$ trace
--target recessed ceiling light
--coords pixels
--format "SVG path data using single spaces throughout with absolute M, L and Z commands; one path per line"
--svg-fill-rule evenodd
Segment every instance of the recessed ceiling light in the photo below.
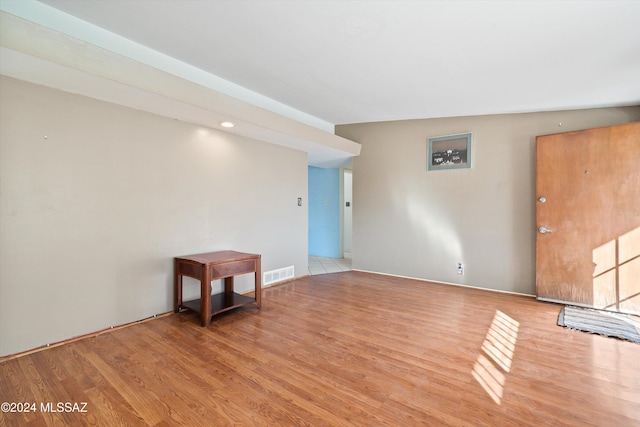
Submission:
M 223 127 L 227 128 L 231 128 L 235 126 L 235 124 L 231 122 L 227 121 L 220 122 L 220 124 Z

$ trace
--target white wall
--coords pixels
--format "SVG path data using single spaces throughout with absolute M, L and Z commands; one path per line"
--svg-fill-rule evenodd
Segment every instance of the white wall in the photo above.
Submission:
M 640 120 L 640 107 L 466 117 L 343 125 L 336 127 L 337 134 L 363 144 L 361 154 L 353 159 L 353 268 L 357 269 L 535 295 L 535 137 L 539 135 L 604 126 Z M 427 137 L 473 132 L 472 169 L 427 171 Z M 457 275 L 457 262 L 464 263 L 464 276 Z
M 173 310 L 173 256 L 228 249 L 262 254 L 263 271 L 293 265 L 298 276 L 307 271 L 307 206 L 297 207 L 297 197 L 307 200 L 307 153 L 193 125 L 3 77 L 0 82 L 0 355 L 6 355 Z M 238 277 L 235 289 L 243 291 L 253 289 L 252 275 Z M 187 279 L 187 295 L 197 295 L 198 281 Z

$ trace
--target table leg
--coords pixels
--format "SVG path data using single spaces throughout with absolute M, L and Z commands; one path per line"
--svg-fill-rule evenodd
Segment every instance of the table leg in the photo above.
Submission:
M 179 313 L 182 302 L 182 276 L 180 273 L 179 265 L 179 261 L 174 260 L 174 309 L 175 313 Z
M 233 293 L 234 291 L 234 276 L 231 276 L 224 279 L 224 283 L 225 289 L 224 288 L 225 293 Z
M 258 308 L 260 308 L 261 304 L 261 259 L 259 256 L 256 261 L 255 282 L 255 298 Z
M 211 319 L 211 278 L 209 274 L 209 269 L 205 264 L 202 268 L 201 281 L 201 325 L 206 327 L 210 325 Z

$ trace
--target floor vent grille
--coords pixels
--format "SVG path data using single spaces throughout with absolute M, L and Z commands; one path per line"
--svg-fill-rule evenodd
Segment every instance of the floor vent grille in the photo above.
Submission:
M 283 268 L 269 271 L 263 273 L 263 285 L 266 286 L 278 282 L 294 278 L 294 266 L 291 266 Z

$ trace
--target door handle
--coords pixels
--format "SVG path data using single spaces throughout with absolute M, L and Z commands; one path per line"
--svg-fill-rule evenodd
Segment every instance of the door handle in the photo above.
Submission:
M 538 230 L 541 234 L 550 233 L 554 231 L 543 226 L 540 226 L 538 229 Z

